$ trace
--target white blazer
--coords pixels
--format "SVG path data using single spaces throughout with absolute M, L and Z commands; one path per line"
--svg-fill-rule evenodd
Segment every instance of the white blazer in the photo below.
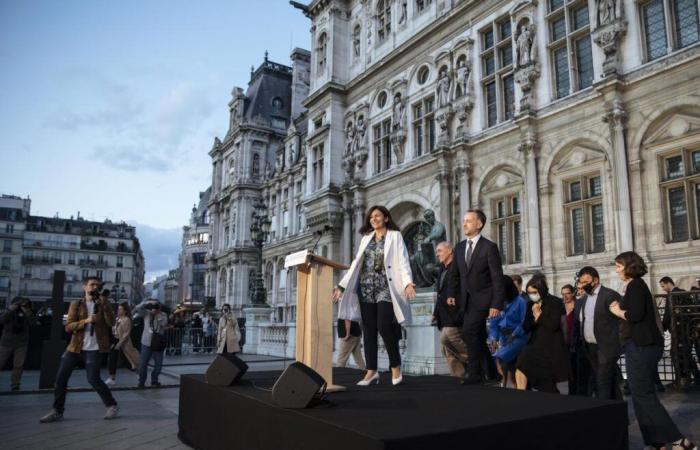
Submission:
M 411 322 L 411 311 L 409 303 L 404 293 L 406 286 L 413 282 L 408 253 L 401 232 L 393 230 L 387 230 L 385 237 L 384 252 L 384 265 L 395 316 L 399 324 L 407 324 Z M 345 289 L 340 301 L 338 318 L 348 320 L 359 321 L 361 317 L 358 294 L 359 281 L 365 249 L 375 234 L 372 232 L 362 237 L 357 253 L 349 269 L 338 285 Z

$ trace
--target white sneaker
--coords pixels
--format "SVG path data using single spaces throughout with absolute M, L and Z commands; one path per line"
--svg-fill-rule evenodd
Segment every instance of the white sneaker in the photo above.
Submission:
M 114 405 L 107 408 L 106 413 L 104 417 L 104 419 L 108 420 L 112 419 L 116 417 L 119 411 L 118 405 Z
M 116 381 L 111 377 L 109 377 L 105 380 L 105 384 L 109 386 L 115 385 Z

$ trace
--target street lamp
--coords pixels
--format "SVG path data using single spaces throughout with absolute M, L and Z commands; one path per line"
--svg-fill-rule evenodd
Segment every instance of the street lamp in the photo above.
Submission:
M 258 200 L 253 206 L 254 210 L 252 216 L 252 222 L 250 227 L 251 239 L 254 245 L 258 249 L 259 259 L 259 264 L 258 268 L 255 272 L 252 280 L 253 286 L 252 286 L 250 303 L 254 305 L 261 306 L 266 305 L 266 291 L 262 276 L 263 261 L 262 252 L 263 246 L 269 234 L 271 222 L 267 214 L 267 208 L 262 200 Z

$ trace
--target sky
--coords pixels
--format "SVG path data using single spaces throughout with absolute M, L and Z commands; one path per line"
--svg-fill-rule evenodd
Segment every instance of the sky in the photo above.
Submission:
M 79 214 L 89 220 L 125 221 L 136 226 L 145 253 L 147 281 L 176 266 L 183 226 L 188 223 L 191 207 L 211 181 L 211 162 L 208 154 L 215 136 L 223 137 L 227 132 L 229 96 L 234 85 L 246 88 L 252 65 L 259 66 L 267 49 L 270 60 L 287 65 L 293 47 L 309 48 L 309 20 L 286 0 L 116 0 L 0 0 L 0 193 L 32 198 L 32 215 L 69 217 Z

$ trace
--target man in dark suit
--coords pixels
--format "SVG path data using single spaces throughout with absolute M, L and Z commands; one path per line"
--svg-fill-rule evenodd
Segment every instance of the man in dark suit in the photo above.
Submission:
M 436 253 L 440 264 L 436 272 L 436 287 L 437 297 L 433 315 L 433 321 L 440 331 L 440 341 L 442 348 L 442 352 L 446 359 L 448 368 L 452 376 L 460 378 L 464 377 L 467 358 L 467 349 L 462 337 L 462 313 L 457 302 L 459 283 L 459 276 L 454 262 L 452 245 L 448 242 L 442 242 L 437 245 Z
M 617 375 L 618 371 L 617 362 L 621 353 L 621 345 L 619 335 L 619 318 L 610 312 L 609 307 L 614 302 L 621 302 L 620 293 L 601 285 L 599 274 L 595 268 L 587 266 L 578 271 L 578 277 L 585 294 L 577 304 L 574 314 L 577 321 L 577 337 L 590 364 L 596 384 L 597 397 L 603 399 L 622 399 L 622 394 L 617 381 Z
M 693 297 L 690 293 L 684 295 L 685 290 L 678 288 L 671 277 L 665 276 L 659 280 L 660 287 L 667 293 L 662 324 L 663 330 L 671 333 L 671 354 L 672 360 L 676 361 L 676 367 L 678 371 L 678 379 L 683 383 L 689 383 L 693 377 L 696 384 L 700 383 L 700 371 L 692 355 L 693 343 L 698 351 L 698 342 L 693 342 L 693 337 L 689 335 L 692 329 L 691 318 L 693 307 L 687 308 L 680 308 L 680 306 L 693 305 Z M 671 309 L 671 302 L 674 306 L 673 327 L 671 321 L 672 316 Z
M 462 382 L 464 384 L 474 384 L 482 382 L 481 369 L 482 359 L 490 356 L 486 343 L 486 319 L 496 317 L 503 308 L 504 302 L 503 273 L 500 255 L 497 245 L 480 234 L 486 222 L 486 215 L 481 210 L 470 210 L 464 215 L 463 228 L 466 239 L 460 242 L 455 249 L 455 258 L 459 275 L 460 307 L 464 313 L 464 318 L 462 332 L 469 356 L 466 375 Z

